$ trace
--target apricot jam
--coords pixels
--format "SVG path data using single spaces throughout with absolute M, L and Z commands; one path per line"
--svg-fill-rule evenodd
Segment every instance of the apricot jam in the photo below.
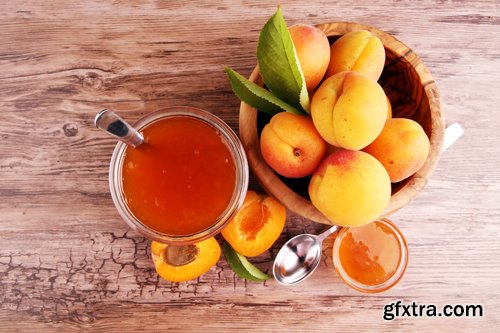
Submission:
M 340 275 L 350 286 L 362 291 L 369 292 L 383 291 L 393 286 L 401 277 L 406 267 L 407 261 L 407 248 L 406 243 L 402 235 L 390 221 L 383 219 L 366 225 L 361 227 L 351 228 L 344 228 L 339 235 L 335 242 L 334 251 L 334 260 L 336 268 Z
M 220 215 L 225 211 L 232 197 L 236 181 L 236 166 L 230 151 L 215 128 L 201 120 L 183 116 L 158 120 L 141 130 L 145 139 L 144 143 L 135 149 L 127 147 L 123 161 L 122 172 L 123 194 L 128 208 L 141 223 L 157 232 L 173 235 L 188 235 L 200 232 L 212 226 Z

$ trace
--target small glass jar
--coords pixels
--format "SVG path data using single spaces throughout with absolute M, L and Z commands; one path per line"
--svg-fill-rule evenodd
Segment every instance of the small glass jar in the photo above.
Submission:
M 234 161 L 236 172 L 235 184 L 232 196 L 226 208 L 211 226 L 199 232 L 186 235 L 170 235 L 156 231 L 141 222 L 131 211 L 127 205 L 123 191 L 122 176 L 123 160 L 127 149 L 134 149 L 121 142 L 116 145 L 110 162 L 109 179 L 110 189 L 113 201 L 121 217 L 132 229 L 136 230 L 149 239 L 167 244 L 178 245 L 187 245 L 199 242 L 215 235 L 221 231 L 242 205 L 247 191 L 249 174 L 248 165 L 244 149 L 239 139 L 232 129 L 222 120 L 209 112 L 196 108 L 181 106 L 165 108 L 148 114 L 139 120 L 133 127 L 139 131 L 158 121 L 176 117 L 189 117 L 204 122 L 212 127 L 219 133 L 221 138 L 228 148 Z
M 335 240 L 333 248 L 333 262 L 336 272 L 347 285 L 358 291 L 368 293 L 376 293 L 386 291 L 398 283 L 402 277 L 406 269 L 408 262 L 408 247 L 405 238 L 398 228 L 390 221 L 384 218 L 371 223 L 379 223 L 391 231 L 399 247 L 399 261 L 394 272 L 388 279 L 377 284 L 366 284 L 356 280 L 348 274 L 342 264 L 340 250 L 342 242 L 351 228 L 349 227 L 342 228 Z M 365 228 L 369 225 L 357 228 Z

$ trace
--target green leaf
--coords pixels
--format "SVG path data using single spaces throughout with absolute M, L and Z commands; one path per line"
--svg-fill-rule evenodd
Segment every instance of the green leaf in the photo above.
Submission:
M 250 281 L 259 282 L 269 280 L 270 276 L 264 273 L 248 261 L 247 258 L 236 252 L 227 241 L 224 241 L 223 248 L 223 252 L 226 259 L 230 266 L 237 275 Z
M 257 47 L 257 57 L 260 68 L 261 75 L 267 87 L 279 98 L 285 101 L 299 110 L 303 110 L 309 113 L 310 109 L 310 102 L 305 80 L 292 39 L 285 22 L 280 7 L 277 11 L 267 22 L 261 30 Z
M 269 91 L 248 80 L 230 68 L 225 66 L 225 70 L 231 82 L 233 92 L 243 101 L 256 109 L 272 115 L 284 111 L 288 111 L 297 114 L 303 114 L 303 113 L 287 103 L 284 102 L 278 98 Z

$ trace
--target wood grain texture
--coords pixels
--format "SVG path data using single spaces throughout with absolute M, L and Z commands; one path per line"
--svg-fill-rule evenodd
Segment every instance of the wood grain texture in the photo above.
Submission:
M 132 122 L 151 110 L 173 105 L 188 105 L 212 111 L 237 130 L 239 102 L 232 92 L 221 65 L 228 65 L 248 76 L 255 64 L 255 49 L 259 29 L 276 8 L 278 1 L 113 1 L 0 1 L 0 332 L 143 331 L 168 330 L 174 331 L 269 332 L 386 332 L 415 331 L 496 332 L 500 323 L 500 241 L 500 171 L 498 92 L 500 85 L 500 8 L 497 1 L 386 0 L 358 1 L 288 1 L 281 6 L 288 24 L 352 21 L 370 25 L 391 33 L 418 53 L 432 72 L 440 90 L 447 123 L 460 122 L 466 131 L 463 137 L 443 155 L 427 187 L 407 206 L 390 217 L 407 237 L 411 257 L 404 279 L 392 290 L 379 295 L 363 295 L 345 286 L 333 272 L 331 260 L 332 239 L 325 242 L 323 262 L 313 276 L 299 285 L 286 288 L 271 281 L 257 285 L 235 277 L 224 260 L 197 281 L 176 284 L 157 279 L 150 257 L 149 241 L 127 229 L 112 204 L 108 188 L 108 165 L 115 142 L 91 126 L 94 115 L 105 106 L 116 111 Z M 404 317 L 387 322 L 382 319 L 384 305 L 399 300 L 424 304 L 482 304 L 485 315 L 476 318 Z M 276 251 L 289 238 L 301 232 L 317 233 L 324 228 L 289 213 L 286 229 L 271 251 L 253 260 L 261 269 L 268 270 Z

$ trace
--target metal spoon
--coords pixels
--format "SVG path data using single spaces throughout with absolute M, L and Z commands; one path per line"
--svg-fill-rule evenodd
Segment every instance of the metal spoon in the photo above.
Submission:
M 114 137 L 135 148 L 143 143 L 144 139 L 142 134 L 125 121 L 122 118 L 112 111 L 107 109 L 104 109 L 98 113 L 95 118 L 94 123 L 96 127 L 106 132 Z
M 302 234 L 294 237 L 287 242 L 280 250 L 275 259 L 273 267 L 273 274 L 277 282 L 284 285 L 289 285 L 297 283 L 305 279 L 316 269 L 320 262 L 322 253 L 322 241 L 341 227 L 334 225 L 329 229 L 317 236 L 309 234 Z

